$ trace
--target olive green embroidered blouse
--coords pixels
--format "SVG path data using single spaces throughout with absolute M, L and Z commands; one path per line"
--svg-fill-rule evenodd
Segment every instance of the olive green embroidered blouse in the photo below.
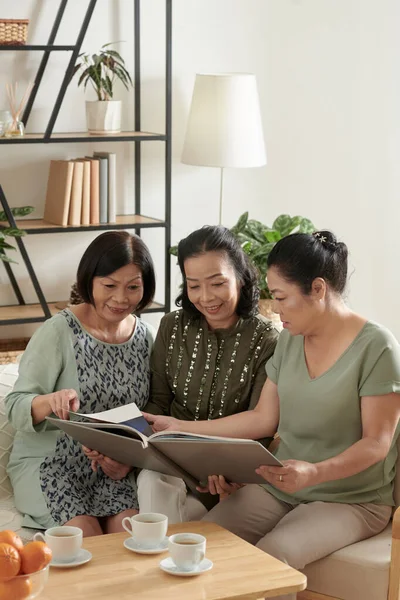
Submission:
M 166 414 L 182 420 L 202 420 L 223 417 L 252 408 L 257 404 L 266 377 L 265 364 L 274 351 L 279 334 L 270 322 L 260 315 L 246 319 L 241 319 L 230 329 L 210 330 L 204 317 L 193 319 L 181 309 L 167 315 L 162 319 L 153 349 L 151 364 L 152 375 L 150 400 L 146 407 L 146 411 L 155 414 Z

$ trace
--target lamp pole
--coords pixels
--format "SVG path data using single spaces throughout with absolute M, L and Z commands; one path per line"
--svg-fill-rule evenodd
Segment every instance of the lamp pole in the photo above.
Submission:
M 223 189 L 224 173 L 224 169 L 225 168 L 221 167 L 220 172 L 220 191 L 219 210 L 219 225 L 222 225 L 222 214 L 223 196 Z

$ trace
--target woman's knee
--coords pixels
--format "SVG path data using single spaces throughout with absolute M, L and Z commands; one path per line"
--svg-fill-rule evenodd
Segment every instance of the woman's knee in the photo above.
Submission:
M 257 547 L 275 558 L 289 565 L 295 569 L 303 569 L 306 565 L 304 558 L 305 553 L 301 543 L 295 540 L 285 540 L 282 535 L 276 534 L 272 531 L 259 540 L 255 547 Z

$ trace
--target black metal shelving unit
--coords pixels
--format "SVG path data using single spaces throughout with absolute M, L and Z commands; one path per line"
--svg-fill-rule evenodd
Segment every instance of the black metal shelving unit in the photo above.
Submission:
M 0 229 L 9 226 L 22 228 L 30 235 L 87 231 L 100 231 L 116 229 L 134 229 L 137 236 L 145 228 L 161 228 L 165 230 L 165 291 L 164 304 L 155 303 L 143 312 L 168 312 L 170 308 L 170 266 L 171 222 L 172 110 L 172 0 L 165 0 L 166 19 L 165 118 L 165 133 L 141 132 L 141 39 L 140 14 L 141 0 L 134 0 L 134 83 L 135 105 L 134 114 L 135 130 L 108 136 L 91 136 L 86 133 L 53 133 L 53 129 L 94 10 L 98 0 L 90 0 L 75 45 L 56 45 L 55 40 L 69 0 L 60 0 L 59 7 L 46 45 L 0 46 L 0 51 L 42 51 L 43 56 L 39 66 L 34 85 L 21 120 L 27 124 L 38 90 L 42 81 L 51 51 L 60 51 L 71 52 L 71 56 L 47 126 L 44 133 L 28 134 L 21 138 L 0 138 L 0 145 L 15 144 L 25 144 L 99 142 L 134 142 L 135 152 L 135 215 L 117 215 L 117 223 L 70 227 L 63 227 L 47 223 L 42 219 L 15 220 L 4 192 L 0 184 L 0 204 L 7 217 L 8 223 L 0 224 Z M 39 304 L 26 304 L 10 263 L 3 263 L 17 300 L 18 304 L 10 306 L 0 306 L 0 325 L 10 325 L 43 322 L 62 308 L 62 300 L 51 302 L 46 300 L 25 246 L 23 239 L 19 237 L 15 239 L 38 298 Z M 141 214 L 141 143 L 161 140 L 165 145 L 165 216 L 163 220 L 151 218 Z

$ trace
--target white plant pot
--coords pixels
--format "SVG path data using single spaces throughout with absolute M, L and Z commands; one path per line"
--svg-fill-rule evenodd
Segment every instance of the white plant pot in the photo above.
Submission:
M 118 133 L 121 131 L 121 101 L 86 101 L 86 109 L 87 127 L 90 134 L 103 135 Z

